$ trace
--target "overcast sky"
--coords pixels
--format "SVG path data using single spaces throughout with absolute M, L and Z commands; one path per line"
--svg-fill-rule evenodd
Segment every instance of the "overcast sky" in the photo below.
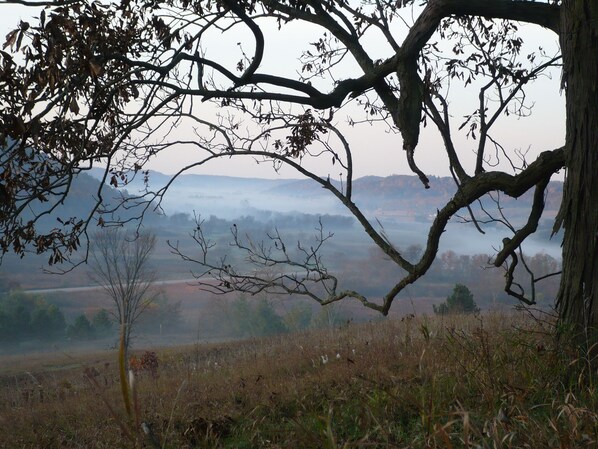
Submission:
M 534 106 L 532 116 L 524 119 L 502 118 L 496 125 L 494 135 L 499 136 L 503 145 L 508 149 L 529 150 L 528 162 L 539 152 L 561 146 L 564 142 L 564 95 L 560 90 L 559 72 L 554 71 L 551 78 L 544 78 L 528 89 L 529 98 L 533 98 Z M 356 129 L 346 128 L 347 135 L 352 145 L 356 178 L 367 175 L 387 176 L 393 174 L 411 174 L 407 166 L 401 146 L 401 140 L 398 135 L 386 132 L 383 127 L 362 127 Z M 431 125 L 423 130 L 416 156 L 417 161 L 424 172 L 431 175 L 445 176 L 449 174 L 442 144 L 437 133 Z M 227 159 L 199 169 L 194 172 L 249 177 L 277 177 L 268 164 L 259 165 L 250 160 L 231 160 Z M 276 66 L 285 65 L 285 58 L 296 58 L 302 48 L 292 45 L 307 32 L 298 27 L 287 32 L 280 32 L 273 41 L 266 38 L 266 54 Z M 551 53 L 557 50 L 557 39 L 555 34 L 537 27 L 528 25 L 523 28 L 522 35 L 529 49 L 535 49 L 540 45 Z M 33 13 L 30 8 L 11 5 L 2 5 L 0 0 L 0 35 L 4 44 L 4 35 L 17 26 L 20 19 L 26 20 Z M 171 174 L 183 165 L 193 161 L 182 152 L 170 152 L 149 163 L 149 168 Z M 454 122 L 457 123 L 477 96 L 477 91 L 455 91 L 449 100 L 453 111 Z M 476 141 L 456 139 L 460 153 L 469 164 L 473 164 Z M 329 174 L 335 178 L 337 174 L 332 169 L 318 162 L 312 166 L 323 175 Z M 348 113 L 342 112 L 335 117 L 339 126 L 343 127 Z M 282 177 L 299 177 L 294 171 L 283 170 Z

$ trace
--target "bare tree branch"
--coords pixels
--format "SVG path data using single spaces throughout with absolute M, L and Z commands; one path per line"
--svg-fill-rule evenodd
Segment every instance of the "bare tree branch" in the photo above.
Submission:
M 116 310 L 115 315 L 124 335 L 124 347 L 126 352 L 129 347 L 134 325 L 138 318 L 154 299 L 155 295 L 150 292 L 153 283 L 156 279 L 156 274 L 149 266 L 149 258 L 155 246 L 155 236 L 145 233 L 135 236 L 128 236 L 119 228 L 111 228 L 96 234 L 91 246 L 91 278 L 97 282 L 111 300 Z
M 206 257 L 213 244 L 203 234 L 200 223 L 193 236 L 203 257 L 181 256 L 208 268 L 221 284 L 208 284 L 216 291 L 274 291 L 305 295 L 325 304 L 350 296 L 386 315 L 398 293 L 427 272 L 437 253 L 440 239 L 450 219 L 465 207 L 480 230 L 470 207 L 486 194 L 499 191 L 515 199 L 535 187 L 537 192 L 527 224 L 515 234 L 498 255 L 499 266 L 510 256 L 516 266 L 516 249 L 536 227 L 543 209 L 542 196 L 551 175 L 565 166 L 565 148 L 547 151 L 512 175 L 497 170 L 486 147 L 505 150 L 491 134 L 491 127 L 508 111 L 523 115 L 529 112 L 523 88 L 558 60 L 558 56 L 520 66 L 519 44 L 514 27 L 506 22 L 494 29 L 482 17 L 534 23 L 559 33 L 559 5 L 515 0 L 429 0 L 403 38 L 389 19 L 398 16 L 401 7 L 366 1 L 358 7 L 340 2 L 309 0 L 302 2 L 257 1 L 189 2 L 175 0 L 155 10 L 135 2 L 101 3 L 79 1 L 74 9 L 69 2 L 10 2 L 28 5 L 58 6 L 42 11 L 38 25 L 22 24 L 8 35 L 0 59 L 0 143 L 4 148 L 0 181 L 2 235 L 0 243 L 3 252 L 51 251 L 50 263 L 66 261 L 77 249 L 91 222 L 109 226 L 140 219 L 151 210 L 159 210 L 164 194 L 181 173 L 218 159 L 249 156 L 272 164 L 276 170 L 284 163 L 328 191 L 355 217 L 371 240 L 406 273 L 378 304 L 357 293 L 337 288 L 338 280 L 325 268 L 319 253 L 329 237 L 320 227 L 315 246 L 293 245 L 294 254 L 278 231 L 268 236 L 270 246 L 242 237 L 233 229 L 233 244 L 264 271 L 246 273 L 236 270 L 225 260 L 211 261 Z M 432 184 L 418 164 L 416 153 L 423 121 L 431 121 L 441 134 L 456 186 L 455 195 L 439 210 L 429 230 L 427 245 L 419 261 L 408 261 L 353 201 L 353 154 L 348 138 L 334 118 L 351 102 L 360 102 L 366 112 L 351 123 L 384 120 L 393 132 L 400 132 L 408 166 L 428 189 Z M 264 50 L 268 37 L 262 24 L 269 20 L 282 28 L 292 20 L 304 21 L 327 37 L 317 42 L 307 41 L 302 64 L 308 74 L 264 72 Z M 106 200 L 108 186 L 123 187 L 135 176 L 145 176 L 143 167 L 154 155 L 183 146 L 199 150 L 196 161 L 181 169 L 164 186 L 121 197 L 118 206 Z M 75 175 L 99 164 L 106 168 L 88 216 L 63 222 L 63 228 L 43 231 L 36 227 L 41 217 L 53 214 L 69 192 Z M 461 158 L 451 121 L 447 93 L 451 80 L 477 85 L 478 105 L 461 127 L 474 139 L 479 132 L 476 164 L 469 174 Z M 241 60 L 235 69 L 224 54 L 209 53 L 210 36 L 235 33 L 239 26 L 249 33 L 255 47 L 249 57 L 241 47 Z M 471 55 L 438 56 L 431 36 L 450 32 L 472 45 Z M 325 156 L 341 171 L 339 184 L 308 169 L 304 161 Z M 365 46 L 370 30 L 383 33 L 384 55 L 376 61 Z M 484 38 L 490 42 L 506 41 L 511 47 L 502 52 L 483 46 Z M 186 126 L 196 133 L 191 137 L 180 137 L 177 131 Z M 350 62 L 353 72 L 338 74 L 341 62 Z M 249 118 L 251 133 L 241 129 L 242 118 Z M 36 210 L 33 220 L 24 220 L 23 211 Z M 488 107 L 493 95 L 499 100 L 492 111 Z M 214 112 L 216 119 L 204 117 L 205 110 Z

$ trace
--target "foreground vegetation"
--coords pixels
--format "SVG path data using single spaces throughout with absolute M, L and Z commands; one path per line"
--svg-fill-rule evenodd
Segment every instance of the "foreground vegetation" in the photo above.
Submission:
M 596 447 L 598 435 L 598 397 L 588 358 L 580 348 L 556 345 L 550 323 L 527 316 L 490 314 L 479 316 L 412 317 L 240 342 L 161 349 L 154 360 L 152 352 L 138 351 L 135 359 L 139 427 L 146 422 L 152 436 L 144 438 L 143 447 L 186 448 L 420 448 L 497 448 L 501 447 L 560 448 Z M 127 424 L 120 396 L 114 352 L 70 355 L 61 354 L 6 358 L 1 361 L 0 410 L 0 448 L 100 448 L 135 447 L 126 434 L 138 424 Z

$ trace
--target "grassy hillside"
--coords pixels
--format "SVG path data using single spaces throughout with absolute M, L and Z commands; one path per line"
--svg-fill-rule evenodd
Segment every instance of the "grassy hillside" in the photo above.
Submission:
M 597 394 L 594 377 L 589 377 L 588 360 L 578 348 L 554 343 L 551 324 L 520 315 L 485 315 L 481 317 L 456 316 L 445 319 L 414 317 L 298 334 L 283 337 L 212 345 L 199 345 L 158 350 L 156 370 L 141 369 L 136 376 L 139 423 L 146 422 L 155 440 L 144 436 L 143 447 L 186 448 L 520 448 L 596 448 L 598 432 Z M 0 423 L 5 431 L 0 432 L 0 448 L 101 448 L 134 447 L 137 436 L 135 419 L 128 421 L 119 400 L 115 354 L 102 352 L 3 358 L 0 362 Z M 144 351 L 139 349 L 135 355 L 141 360 Z

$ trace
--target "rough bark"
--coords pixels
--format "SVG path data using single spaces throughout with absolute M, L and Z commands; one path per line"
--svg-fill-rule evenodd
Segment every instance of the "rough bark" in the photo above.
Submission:
M 598 331 L 598 50 L 598 2 L 594 0 L 565 0 L 562 5 L 561 22 L 561 45 L 563 57 L 563 86 L 566 92 L 566 162 L 567 170 L 560 216 L 564 230 L 562 279 L 557 304 L 559 315 L 563 323 L 569 325 L 577 332 L 585 332 L 592 329 Z

